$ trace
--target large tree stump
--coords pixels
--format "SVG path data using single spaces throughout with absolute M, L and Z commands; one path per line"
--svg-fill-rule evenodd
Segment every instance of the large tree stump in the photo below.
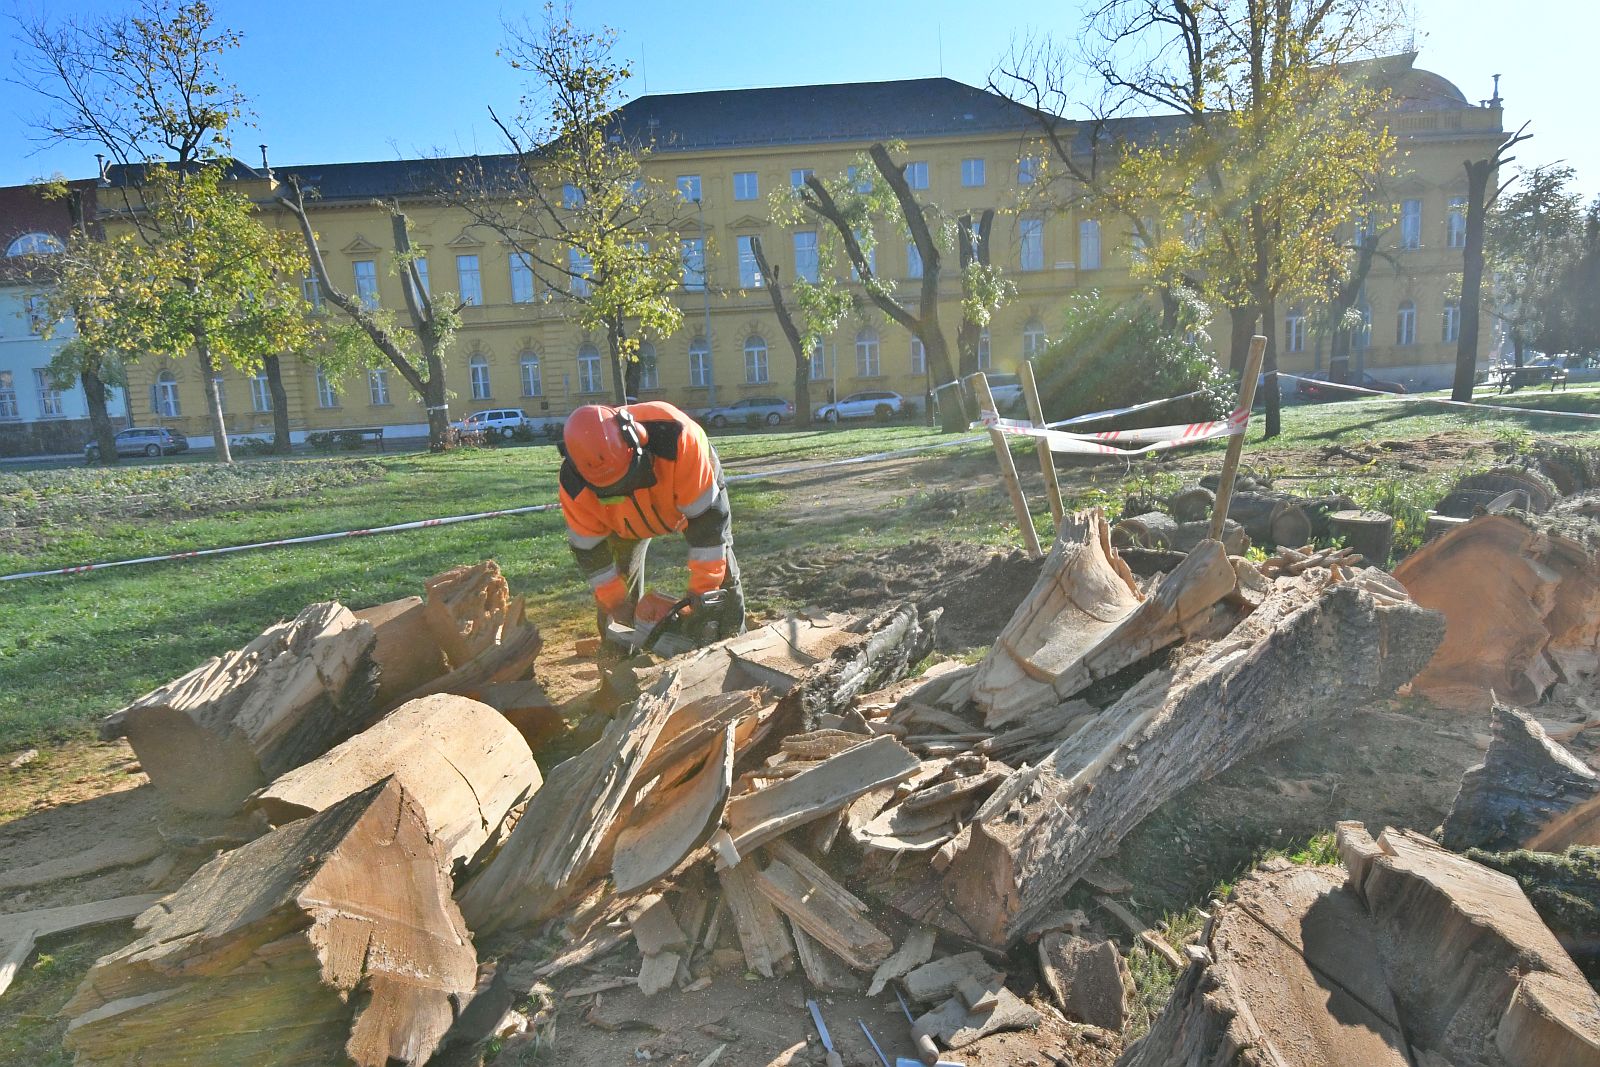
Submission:
M 1188 786 L 1211 777 L 1308 723 L 1390 694 L 1427 661 L 1441 637 L 1443 619 L 1406 601 L 1368 591 L 1357 583 L 1331 583 L 1326 572 L 1313 571 L 1297 578 L 1278 580 L 1260 606 L 1231 632 L 1173 670 L 1154 671 L 1037 765 L 1015 771 L 974 815 L 966 848 L 947 869 L 941 885 L 943 904 L 926 916 L 950 930 L 999 946 L 1017 937 L 1096 860 L 1107 853 L 1150 812 Z
M 510 810 L 538 789 L 542 778 L 527 744 L 515 727 L 493 708 L 464 697 L 437 695 L 412 701 L 319 758 L 283 774 L 252 799 L 251 806 L 276 826 L 309 816 L 393 774 L 428 815 L 434 833 L 451 863 L 465 869 L 485 846 L 494 844 Z
M 1360 555 L 1371 566 L 1386 567 L 1392 553 L 1394 526 L 1394 517 L 1382 512 L 1352 509 L 1333 512 L 1328 517 L 1329 535 Z
M 1508 493 L 1516 494 L 1511 507 L 1539 515 L 1549 510 L 1560 494 L 1549 478 L 1537 471 L 1522 467 L 1504 466 L 1462 477 L 1434 509 L 1440 514 L 1468 518 L 1480 512 L 1492 502 Z
M 65 1040 L 81 1067 L 99 1064 L 356 1064 L 374 1067 L 425 1063 L 475 983 L 477 963 L 469 935 L 450 896 L 450 883 L 424 814 L 396 779 L 386 779 L 315 815 L 270 833 L 206 864 L 178 891 L 140 916 L 136 941 L 96 962 L 63 1012 L 70 1020 Z
M 105 732 L 125 734 L 155 786 L 175 806 L 199 814 L 232 815 L 250 793 L 288 770 L 317 757 L 365 726 L 371 714 L 376 682 L 371 657 L 375 641 L 374 629 L 335 602 L 309 605 L 292 620 L 276 624 L 241 649 L 213 659 L 180 678 L 143 696 L 108 719 Z

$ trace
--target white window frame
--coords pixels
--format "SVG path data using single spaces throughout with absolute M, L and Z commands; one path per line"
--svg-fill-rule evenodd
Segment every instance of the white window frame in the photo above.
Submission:
M 1416 328 L 1417 310 L 1414 301 L 1407 300 L 1402 302 L 1397 309 L 1396 328 L 1396 347 L 1409 347 L 1416 344 Z
M 1299 353 L 1304 351 L 1305 346 L 1307 318 L 1305 311 L 1297 308 L 1289 311 L 1285 317 L 1284 350 L 1288 353 Z
M 39 418 L 44 419 L 65 418 L 63 390 L 56 388 L 50 380 L 49 368 L 37 368 L 34 370 L 35 382 L 39 404 Z
M 269 380 L 265 371 L 259 371 L 250 378 L 252 410 L 257 413 L 270 413 L 273 409 L 272 398 Z
M 914 240 L 907 241 L 907 279 L 921 279 L 924 275 L 924 266 L 922 258 Z
M 795 232 L 792 236 L 795 276 L 796 280 L 802 280 L 815 285 L 820 279 L 820 260 L 817 230 L 804 230 Z
M 754 253 L 753 242 L 755 238 L 751 235 L 737 235 L 736 241 L 738 264 L 739 288 L 744 289 L 763 289 L 764 283 Z
M 169 371 L 160 371 L 152 385 L 152 413 L 160 418 L 181 418 L 181 403 L 175 375 Z
M 1043 325 L 1037 320 L 1029 320 L 1024 326 L 1021 337 L 1022 345 L 1022 359 L 1027 360 L 1032 360 L 1044 354 L 1048 341 Z
M 652 343 L 647 341 L 640 344 L 637 355 L 639 363 L 638 388 L 642 391 L 660 389 L 659 372 L 659 362 L 656 346 Z
M 925 347 L 920 337 L 912 335 L 910 345 L 910 372 L 914 375 L 923 376 L 927 375 L 927 363 Z
M 982 327 L 979 333 L 976 352 L 977 363 L 979 370 L 989 370 L 992 365 L 992 344 L 990 331 L 988 327 Z
M 1442 343 L 1455 343 L 1459 341 L 1461 314 L 1460 301 L 1451 299 L 1445 301 L 1442 311 L 1441 338 Z
M 24 314 L 30 336 L 41 337 L 49 323 L 48 298 L 42 293 L 31 293 L 24 297 Z
M 1400 218 L 1400 249 L 1405 250 L 1416 250 L 1421 248 L 1422 222 L 1422 200 L 1414 198 L 1402 199 Z
M 1369 303 L 1364 302 L 1357 307 L 1359 319 L 1358 324 L 1351 334 L 1350 343 L 1351 351 L 1365 351 L 1371 347 L 1372 310 Z
M 1019 269 L 1025 272 L 1035 272 L 1044 270 L 1044 220 L 1037 216 L 1025 216 L 1018 219 L 1018 237 Z
M 577 358 L 579 373 L 579 393 L 594 394 L 603 392 L 603 381 L 600 354 L 595 345 L 586 342 L 579 348 Z
M 323 296 L 319 280 L 313 271 L 302 276 L 301 285 L 302 296 L 314 310 L 321 310 L 323 306 Z
M 0 421 L 11 421 L 20 420 L 20 409 L 15 384 L 14 372 L 9 370 L 0 370 Z
M 424 255 L 420 255 L 415 258 L 416 269 L 420 278 L 423 293 L 431 296 L 431 286 L 428 257 Z
M 1039 156 L 1026 156 L 1019 158 L 1017 166 L 1017 185 L 1029 185 L 1034 184 L 1038 181 L 1043 170 L 1043 159 Z
M 326 369 L 322 367 L 317 367 L 315 373 L 316 386 L 319 408 L 328 409 L 335 409 L 340 407 L 340 395 L 335 384 L 328 376 Z
M 591 293 L 591 283 L 587 275 L 593 271 L 592 258 L 575 248 L 569 248 L 568 259 L 570 276 L 570 294 L 576 297 L 585 297 Z
M 379 306 L 379 297 L 377 273 L 377 265 L 375 260 L 354 260 L 352 266 L 357 297 L 368 310 L 376 310 Z
M 9 243 L 5 255 L 9 257 L 40 255 L 61 254 L 65 252 L 65 246 L 59 238 L 51 234 L 42 232 L 30 232 L 17 237 Z
M 880 341 L 876 331 L 869 327 L 858 330 L 855 340 L 858 378 L 875 378 L 881 376 Z
M 492 390 L 490 380 L 488 361 L 484 356 L 478 354 L 470 357 L 469 362 L 469 383 L 471 399 L 475 401 L 486 401 L 492 399 Z
M 1100 270 L 1102 265 L 1101 248 L 1101 233 L 1099 221 L 1090 219 L 1084 219 L 1079 221 L 1078 232 L 1079 243 L 1078 270 Z
M 1464 248 L 1466 243 L 1466 221 L 1467 201 L 1466 197 L 1452 197 L 1449 202 L 1449 208 L 1447 216 L 1447 246 L 1452 249 Z
M 391 406 L 389 383 L 389 369 L 384 366 L 368 367 L 369 405 L 376 407 Z
M 768 347 L 763 337 L 752 334 L 744 343 L 744 352 L 747 384 L 766 384 L 769 380 Z
M 760 199 L 758 171 L 743 171 L 733 173 L 733 197 L 735 201 L 752 201 Z
M 696 337 L 689 344 L 689 355 L 690 387 L 709 387 L 713 381 L 713 367 L 709 343 L 705 337 Z
M 706 287 L 705 260 L 705 238 L 680 238 L 680 255 L 682 266 L 682 285 L 686 290 L 700 291 Z
M 964 158 L 961 162 L 961 185 L 965 188 L 979 188 L 986 185 L 986 162 L 984 158 L 978 157 L 971 158 Z
M 677 175 L 676 186 L 680 195 L 685 200 L 689 202 L 700 202 L 702 198 L 702 183 L 700 174 Z
M 823 341 L 819 338 L 813 342 L 809 358 L 809 379 L 813 381 L 824 380 L 827 376 L 827 366 L 826 353 Z
M 525 397 L 542 397 L 542 368 L 539 356 L 531 351 L 525 351 L 521 356 L 519 362 L 521 389 L 521 395 Z
M 472 306 L 480 306 L 484 303 L 479 257 L 475 254 L 459 254 L 455 257 L 458 277 L 459 295 L 463 302 Z
M 508 259 L 511 293 L 513 303 L 530 303 L 534 301 L 536 290 L 531 254 L 524 251 L 513 251 Z
M 904 173 L 907 184 L 912 190 L 926 190 L 929 186 L 929 176 L 928 165 L 926 161 L 909 161 L 905 166 Z

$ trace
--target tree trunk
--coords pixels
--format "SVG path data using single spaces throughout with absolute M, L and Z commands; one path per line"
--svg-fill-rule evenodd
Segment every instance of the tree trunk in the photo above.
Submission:
M 1514 365 L 1519 368 L 1524 366 L 1525 354 L 1525 341 L 1520 330 L 1516 330 L 1512 332 L 1512 337 L 1514 352 Z
M 292 451 L 287 392 L 283 383 L 280 356 L 270 354 L 262 361 L 271 401 L 273 421 L 273 454 L 288 455 Z
M 765 281 L 768 294 L 781 329 L 790 346 L 795 361 L 794 376 L 796 423 L 803 427 L 811 425 L 812 419 L 809 392 L 811 356 L 805 350 L 801 333 L 788 306 L 783 291 L 778 267 L 771 264 L 766 257 L 761 239 L 753 236 L 751 243 L 758 270 Z
M 196 344 L 204 381 L 205 395 L 213 433 L 216 462 L 231 465 L 232 457 L 216 378 L 218 372 L 203 331 L 197 331 Z
M 80 372 L 80 381 L 84 391 L 96 443 L 99 453 L 99 463 L 114 464 L 118 462 L 114 429 L 107 410 L 107 393 L 105 383 L 93 370 L 86 368 Z
M 1471 402 L 1479 349 L 1479 329 L 1481 314 L 1482 286 L 1485 263 L 1484 236 L 1489 184 L 1497 169 L 1497 157 L 1465 162 L 1468 181 L 1468 196 L 1461 299 L 1461 318 L 1451 399 L 1460 402 Z
M 450 425 L 449 421 L 448 402 L 445 395 L 444 372 L 443 362 L 436 349 L 428 347 L 425 357 L 429 377 L 423 383 L 422 395 L 427 414 L 429 451 L 437 454 L 446 450 Z
M 1262 331 L 1267 339 L 1263 365 L 1266 416 L 1265 437 L 1270 439 L 1281 434 L 1281 390 L 1278 383 L 1276 341 L 1276 297 L 1268 293 L 1262 300 Z
M 623 329 L 620 322 L 612 321 L 607 327 L 607 340 L 612 372 L 615 405 L 620 407 L 628 403 L 629 387 L 628 377 L 629 373 L 622 351 Z
M 1230 332 L 1229 370 L 1234 376 L 1242 375 L 1247 363 L 1248 351 L 1257 316 L 1253 306 L 1229 308 Z

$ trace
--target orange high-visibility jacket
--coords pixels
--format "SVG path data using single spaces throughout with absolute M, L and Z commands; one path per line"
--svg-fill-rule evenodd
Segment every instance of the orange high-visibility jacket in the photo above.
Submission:
M 625 407 L 646 432 L 645 450 L 650 458 L 655 483 L 617 500 L 602 501 L 569 459 L 560 466 L 559 497 L 574 555 L 602 607 L 613 612 L 626 603 L 626 586 L 606 543 L 609 536 L 638 541 L 682 530 L 689 547 L 689 594 L 698 595 L 719 588 L 727 576 L 727 546 L 731 538 L 728 499 L 719 460 L 702 428 L 676 407 L 664 402 L 644 402 Z

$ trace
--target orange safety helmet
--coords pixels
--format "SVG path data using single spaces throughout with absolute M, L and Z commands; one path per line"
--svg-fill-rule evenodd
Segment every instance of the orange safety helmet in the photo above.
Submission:
M 619 482 L 627 475 L 643 449 L 647 434 L 626 408 L 614 408 L 603 405 L 584 405 L 573 411 L 566 421 L 563 432 L 564 451 L 577 468 L 579 474 L 592 486 L 607 487 Z

